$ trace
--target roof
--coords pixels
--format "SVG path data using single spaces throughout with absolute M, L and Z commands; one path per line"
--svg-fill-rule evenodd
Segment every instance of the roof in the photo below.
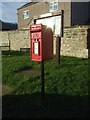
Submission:
M 1 21 L 0 19 L 0 23 L 3 23 L 2 19 Z
M 18 27 L 19 26 L 15 23 L 16 24 L 12 23 L 4 22 L 1 20 L 0 21 L 0 31 L 3 30 L 16 30 Z
M 26 4 L 17 9 L 17 10 L 30 6 L 35 4 L 39 2 L 30 2 Z

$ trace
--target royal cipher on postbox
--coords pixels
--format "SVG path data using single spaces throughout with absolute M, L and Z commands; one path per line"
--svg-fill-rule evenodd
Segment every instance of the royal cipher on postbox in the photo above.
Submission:
M 31 47 L 30 52 L 30 56 L 32 61 L 42 61 L 49 60 L 53 58 L 53 34 L 52 29 L 47 27 L 47 26 L 40 24 L 32 24 L 34 25 L 30 25 L 30 49 Z

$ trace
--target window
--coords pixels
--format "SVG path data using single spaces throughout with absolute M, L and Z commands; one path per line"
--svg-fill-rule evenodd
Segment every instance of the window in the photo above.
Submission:
M 54 2 L 50 2 L 50 12 L 52 12 L 58 10 L 58 2 L 56 2 L 56 0 Z
M 29 18 L 29 10 L 25 10 L 23 13 L 24 20 L 25 19 Z

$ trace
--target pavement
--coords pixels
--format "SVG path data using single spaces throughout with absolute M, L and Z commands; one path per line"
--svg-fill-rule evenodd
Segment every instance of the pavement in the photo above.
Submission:
M 1 85 L 0 83 L 0 96 L 5 95 L 11 92 L 13 89 L 6 85 Z

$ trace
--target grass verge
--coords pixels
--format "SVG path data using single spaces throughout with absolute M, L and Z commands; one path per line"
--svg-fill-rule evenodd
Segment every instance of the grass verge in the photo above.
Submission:
M 86 59 L 71 57 L 69 57 L 61 56 L 61 63 L 58 67 L 56 64 L 55 55 L 53 60 L 45 61 L 45 89 L 46 93 L 54 93 L 68 95 L 88 95 L 88 81 L 89 79 L 88 72 L 90 68 L 90 63 L 89 65 L 90 60 Z M 27 76 L 18 74 L 15 73 L 18 71 L 28 69 L 40 71 L 40 63 L 38 62 L 30 61 L 30 57 L 28 52 L 20 53 L 18 52 L 17 54 L 15 51 L 14 56 L 11 51 L 11 55 L 8 56 L 10 57 L 3 57 L 2 60 L 3 68 L 2 66 L 3 73 L 2 71 L 3 80 L 3 84 L 6 84 L 14 88 L 14 93 L 17 94 L 29 94 L 33 93 L 40 92 L 40 74 L 35 75 L 31 76 Z

